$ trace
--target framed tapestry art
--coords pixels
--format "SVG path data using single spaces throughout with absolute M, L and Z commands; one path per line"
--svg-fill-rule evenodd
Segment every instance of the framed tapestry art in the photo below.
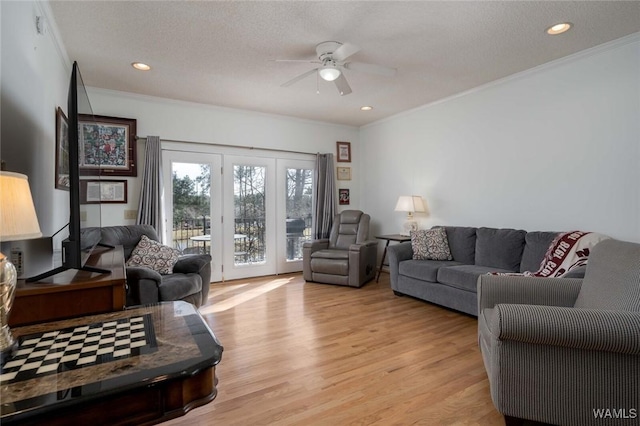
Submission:
M 67 117 L 59 106 L 56 112 L 56 137 L 55 160 L 55 188 L 69 191 L 69 155 L 68 151 L 69 141 L 69 130 Z
M 123 118 L 100 116 L 81 115 L 79 123 L 80 157 L 80 170 L 82 175 L 137 176 L 136 157 L 136 120 Z

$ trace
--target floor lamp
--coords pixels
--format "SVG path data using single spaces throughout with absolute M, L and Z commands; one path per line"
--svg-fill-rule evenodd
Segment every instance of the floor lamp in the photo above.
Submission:
M 0 171 L 0 242 L 38 238 L 42 236 L 30 190 L 27 176 L 22 174 Z M 15 267 L 5 255 L 0 252 L 0 353 L 3 359 L 13 348 L 16 343 L 8 325 L 8 319 L 15 295 L 17 280 L 17 275 Z

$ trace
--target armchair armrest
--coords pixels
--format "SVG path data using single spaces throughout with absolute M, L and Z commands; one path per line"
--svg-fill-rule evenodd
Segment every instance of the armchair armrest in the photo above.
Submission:
M 574 278 L 549 278 L 514 276 L 488 275 L 480 275 L 477 282 L 478 308 L 479 315 L 484 308 L 491 308 L 500 303 L 524 304 L 533 305 L 560 306 L 572 307 L 575 303 L 582 283 L 582 279 Z
M 309 241 L 303 243 L 303 250 L 306 249 L 311 250 L 311 253 L 316 251 L 318 250 L 327 249 L 329 245 L 329 239 L 319 239 L 315 240 Z
M 161 275 L 156 271 L 149 268 L 141 267 L 126 267 L 127 285 L 127 306 L 154 303 L 160 301 L 159 289 L 162 279 Z
M 533 305 L 509 304 L 499 304 L 494 309 L 491 316 L 488 320 L 491 333 L 501 340 L 509 340 L 535 344 L 558 346 L 594 351 L 603 351 L 636 355 L 640 355 L 640 312 L 634 312 Z
M 311 262 L 311 254 L 319 250 L 327 249 L 329 245 L 329 238 L 325 239 L 319 239 L 308 241 L 303 243 L 303 278 L 307 281 L 312 281 Z
M 181 256 L 176 263 L 173 268 L 173 273 L 198 273 L 211 262 L 211 256 L 207 254 L 201 254 L 199 255 L 195 254 L 193 255 L 189 255 Z
M 379 241 L 375 240 L 369 240 L 362 243 L 352 244 L 349 247 L 349 251 L 360 251 L 367 248 L 373 247 L 377 247 Z

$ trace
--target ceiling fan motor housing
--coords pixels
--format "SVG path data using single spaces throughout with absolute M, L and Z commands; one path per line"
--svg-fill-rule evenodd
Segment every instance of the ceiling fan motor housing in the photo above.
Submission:
M 316 51 L 319 59 L 324 63 L 329 60 L 333 61 L 332 55 L 343 43 L 332 41 L 328 41 L 320 43 L 316 46 Z

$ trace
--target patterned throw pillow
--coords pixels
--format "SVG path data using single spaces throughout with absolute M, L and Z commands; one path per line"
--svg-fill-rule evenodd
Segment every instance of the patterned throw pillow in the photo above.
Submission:
M 125 266 L 133 266 L 146 267 L 165 275 L 172 273 L 173 267 L 177 261 L 179 256 L 179 251 L 150 239 L 145 235 L 143 235 L 127 261 Z
M 443 228 L 434 228 L 429 230 L 423 230 L 413 231 L 411 234 L 411 241 L 413 252 L 413 259 L 420 260 L 451 260 L 453 259 L 451 254 L 445 229 Z

